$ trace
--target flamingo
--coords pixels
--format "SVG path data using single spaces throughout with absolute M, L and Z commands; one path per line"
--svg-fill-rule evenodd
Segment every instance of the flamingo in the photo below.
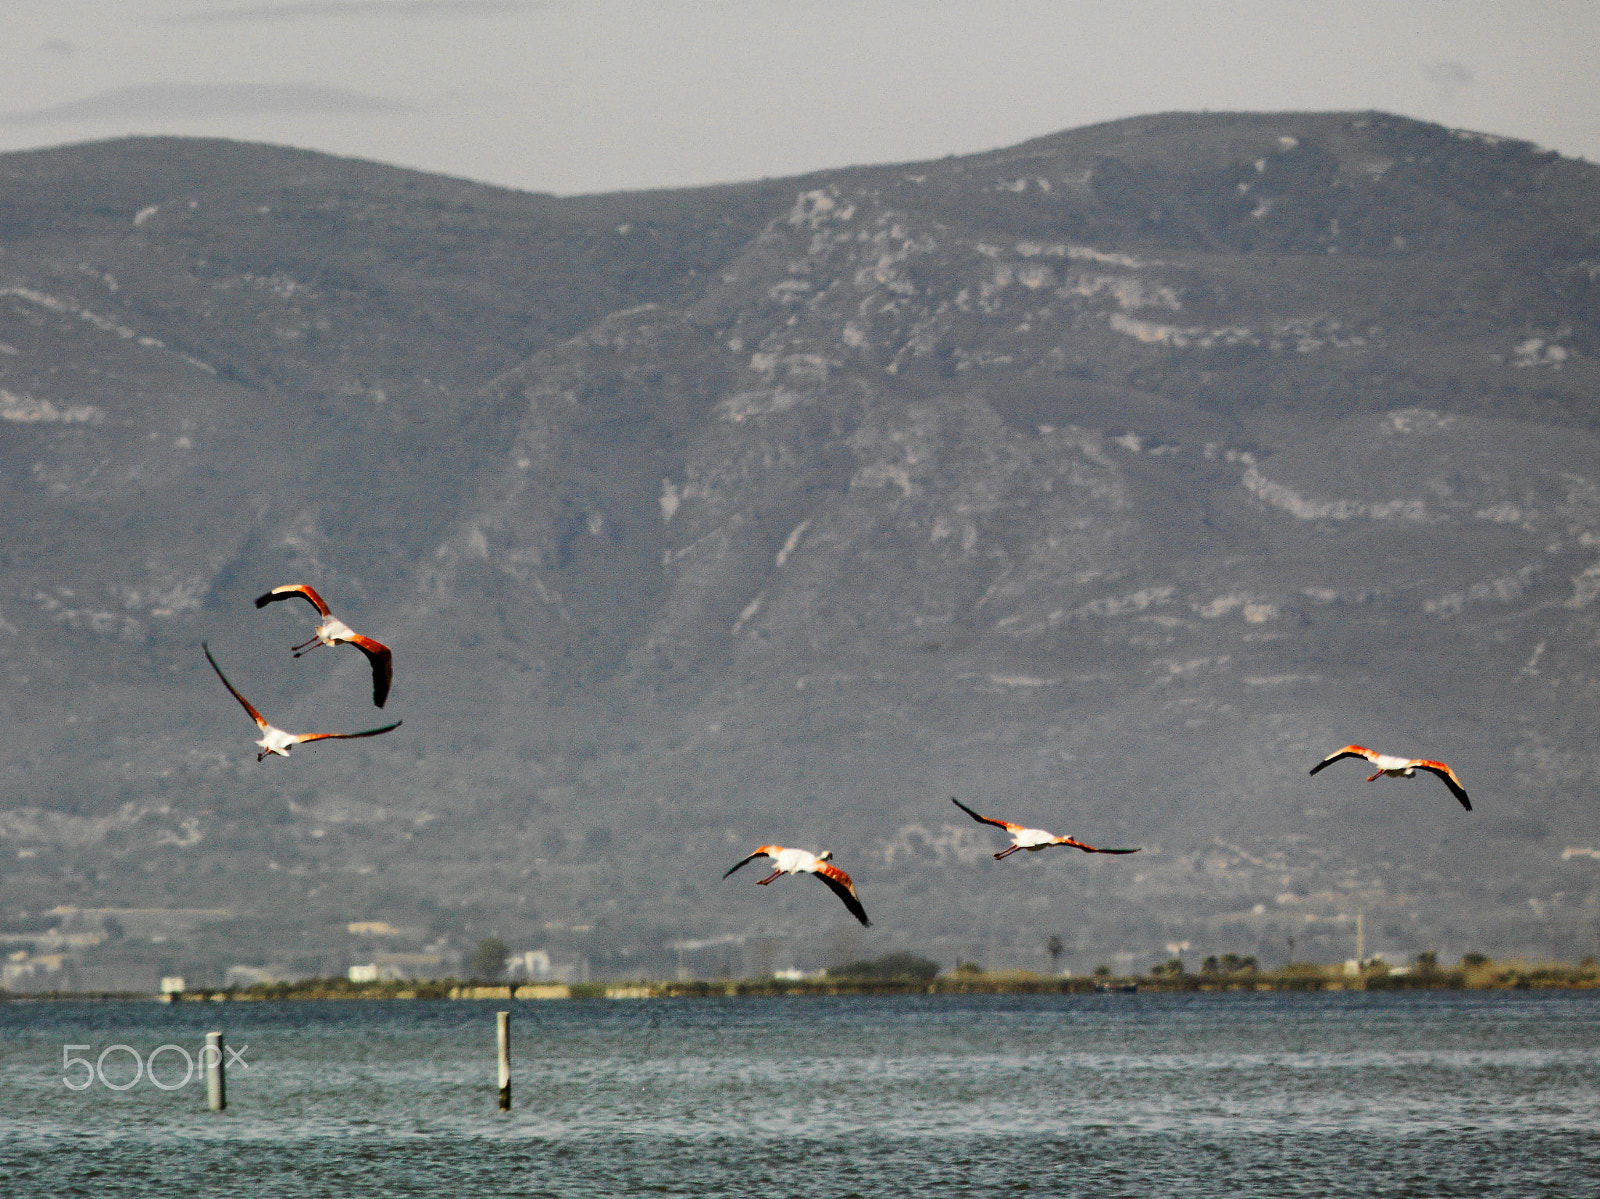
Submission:
M 367 656 L 372 668 L 374 704 L 379 708 L 383 707 L 392 682 L 392 654 L 388 647 L 375 640 L 355 632 L 347 625 L 333 616 L 328 606 L 311 586 L 304 584 L 291 584 L 277 587 L 255 599 L 255 606 L 259 609 L 271 603 L 297 596 L 305 598 L 323 618 L 311 639 L 293 647 L 295 658 L 300 657 L 321 645 L 332 647 L 342 643 L 352 644 Z
M 295 734 L 286 732 L 271 725 L 234 687 L 221 670 L 210 653 L 208 645 L 202 642 L 205 654 L 212 667 L 229 691 L 256 723 L 264 735 L 256 744 L 262 747 L 257 756 L 258 763 L 271 753 L 288 757 L 290 749 L 297 744 L 324 739 L 348 739 L 368 737 L 386 733 L 400 726 L 401 721 L 379 728 L 353 733 L 327 733 Z
M 1452 769 L 1443 762 L 1417 758 L 1400 758 L 1376 752 L 1361 746 L 1352 744 L 1337 750 L 1312 767 L 1309 773 L 1313 775 L 1334 762 L 1349 757 L 1364 758 L 1377 769 L 1366 780 L 1373 781 L 1384 775 L 1410 778 L 1415 777 L 1415 770 L 1420 769 L 1433 773 L 1441 779 L 1466 810 L 1470 811 L 1472 806 L 1466 792 Z
M 757 885 L 767 885 L 782 875 L 806 872 L 813 874 L 833 890 L 853 916 L 865 927 L 871 924 L 857 895 L 850 878 L 845 872 L 831 864 L 832 852 L 827 851 L 814 855 L 804 850 L 774 845 L 764 845 L 739 861 L 724 874 L 724 879 L 754 859 L 765 856 L 774 860 L 775 868 L 771 874 L 759 880 Z
M 997 826 L 1007 831 L 1011 835 L 1013 843 L 1010 847 L 993 855 L 996 861 L 1002 859 L 1020 849 L 1035 851 L 1055 845 L 1063 845 L 1077 848 L 1087 853 L 1128 854 L 1139 852 L 1139 848 L 1097 848 L 1067 836 L 1058 836 L 1045 830 L 1026 827 L 1006 821 L 982 816 L 952 796 L 952 802 L 976 821 Z

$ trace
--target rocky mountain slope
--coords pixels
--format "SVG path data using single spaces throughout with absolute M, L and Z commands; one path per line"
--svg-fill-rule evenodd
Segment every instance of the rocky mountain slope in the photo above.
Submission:
M 1360 912 L 1368 951 L 1593 953 L 1600 924 L 1600 832 L 1593 809 L 1599 549 L 1600 172 L 1528 146 L 1373 114 L 1156 117 L 1068 132 L 992 154 L 689 192 L 549 199 L 265 146 L 143 139 L 0 157 L 0 837 L 0 916 L 18 936 L 77 922 L 79 975 L 147 959 L 197 975 L 246 962 L 285 972 L 339 969 L 371 950 L 346 924 L 386 920 L 418 944 L 459 947 L 488 932 L 614 973 L 770 968 L 894 950 L 1040 969 L 1053 933 L 1073 968 L 1215 953 L 1349 957 Z M 289 659 L 310 615 L 249 602 L 284 581 L 313 582 L 348 622 L 396 647 L 397 685 L 377 714 L 353 650 Z M 755 891 L 720 870 L 763 841 L 833 848 L 876 921 L 865 933 L 805 879 Z M 384 739 L 301 747 L 291 761 L 254 762 L 250 725 L 203 662 L 201 639 L 269 718 L 292 729 L 406 724 Z M 1475 799 L 1468 814 L 1433 779 L 1365 781 L 1357 763 L 1306 777 L 1317 758 L 1349 741 L 1451 761 Z M 982 810 L 1143 854 L 987 856 L 1006 841 L 949 805 L 952 793 Z M 107 935 L 104 909 L 222 909 L 139 934 Z

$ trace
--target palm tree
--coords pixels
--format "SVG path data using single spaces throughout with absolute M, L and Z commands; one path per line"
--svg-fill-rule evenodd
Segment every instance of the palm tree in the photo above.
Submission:
M 1047 941 L 1047 948 L 1051 961 L 1053 974 L 1058 972 L 1057 968 L 1059 960 L 1064 951 L 1064 945 L 1059 935 L 1052 934 Z

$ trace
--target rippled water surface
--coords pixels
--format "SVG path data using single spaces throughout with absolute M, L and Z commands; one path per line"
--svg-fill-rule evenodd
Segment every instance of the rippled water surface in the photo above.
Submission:
M 708 1195 L 927 1196 L 1032 1192 L 1056 1195 L 1600 1195 L 1600 994 L 1468 993 L 609 1001 L 206 1004 L 0 1004 L 0 1193 L 7 1195 Z M 133 1062 L 169 1044 L 195 1055 L 213 1027 L 240 1056 L 228 1069 L 228 1111 L 209 1113 L 199 1072 L 185 1084 L 184 1054 L 165 1048 L 142 1075 Z M 496 1110 L 495 1010 L 512 1008 L 514 1110 Z

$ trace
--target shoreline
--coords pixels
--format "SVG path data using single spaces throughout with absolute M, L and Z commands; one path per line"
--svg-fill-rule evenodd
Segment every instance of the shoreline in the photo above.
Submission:
M 485 981 L 448 979 L 351 983 L 341 979 L 307 979 L 292 983 L 257 984 L 248 988 L 198 989 L 164 995 L 140 992 L 0 992 L 0 1002 L 251 1002 L 337 1000 L 505 1000 L 838 997 L 912 995 L 1020 995 L 1121 993 L 1317 992 L 1391 990 L 1459 990 L 1600 989 L 1600 965 L 1588 960 L 1579 964 L 1513 961 L 1445 968 L 1393 970 L 1378 962 L 1354 971 L 1345 966 L 1293 965 L 1279 970 L 1127 976 L 1052 976 L 1020 972 L 959 972 L 928 979 L 831 976 L 797 979 L 640 980 L 582 983 Z

